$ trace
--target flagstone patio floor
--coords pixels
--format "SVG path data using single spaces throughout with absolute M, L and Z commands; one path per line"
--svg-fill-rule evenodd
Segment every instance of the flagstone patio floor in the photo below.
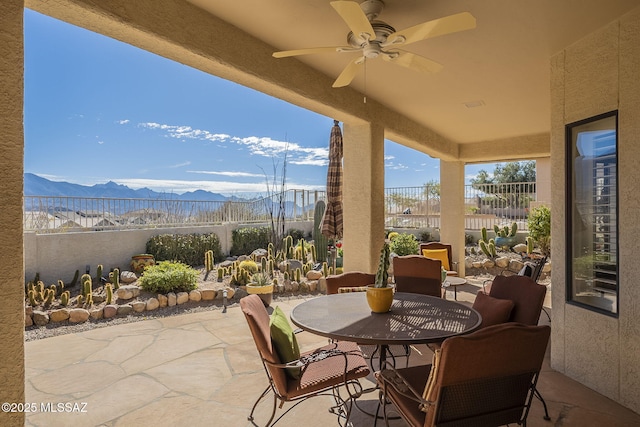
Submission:
M 26 401 L 37 405 L 38 411 L 27 414 L 26 425 L 47 427 L 94 426 L 124 427 L 135 426 L 248 426 L 247 416 L 255 400 L 266 386 L 267 380 L 240 307 L 236 304 L 223 313 L 220 309 L 108 327 L 33 341 L 26 343 Z M 640 426 L 640 415 L 549 368 L 548 351 L 538 387 L 549 407 L 551 421 L 544 421 L 542 404 L 535 398 L 528 419 L 529 427 L 548 426 Z M 278 425 L 307 427 L 337 425 L 335 416 L 329 413 L 330 398 L 318 397 L 304 402 L 283 418 Z M 303 350 L 326 344 L 326 339 L 304 332 L 297 335 Z M 470 302 L 479 288 L 476 283 L 458 287 L 458 300 Z M 432 354 L 422 345 L 411 357 L 411 364 L 428 363 Z M 373 426 L 372 418 L 356 410 L 352 418 L 353 426 Z M 257 411 L 256 422 L 264 426 L 269 414 L 270 402 L 267 398 Z M 378 393 L 369 393 L 360 399 L 365 408 L 374 409 Z M 274 301 L 287 313 L 302 300 Z M 397 420 L 390 425 L 403 426 L 404 422 Z M 543 313 L 541 323 L 549 322 Z M 447 297 L 454 297 L 450 290 Z M 369 378 L 366 385 L 373 384 Z

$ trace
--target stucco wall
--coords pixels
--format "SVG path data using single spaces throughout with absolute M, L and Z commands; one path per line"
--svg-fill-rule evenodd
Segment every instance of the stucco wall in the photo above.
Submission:
M 619 318 L 606 316 L 566 303 L 564 254 L 568 243 L 564 240 L 565 214 L 565 185 L 562 176 L 552 181 L 553 206 L 552 223 L 554 266 L 552 275 L 553 291 L 553 316 L 551 362 L 553 368 L 640 413 L 640 372 L 637 368 L 640 363 L 640 289 L 637 285 L 637 243 L 640 238 L 640 227 L 638 223 L 640 170 L 637 166 L 640 156 L 640 145 L 637 140 L 640 133 L 640 80 L 636 77 L 640 64 L 640 7 L 615 22 L 581 40 L 553 57 L 551 62 L 552 136 L 551 152 L 552 170 L 565 170 L 564 136 L 566 124 L 617 109 L 619 113 L 618 152 L 619 198 Z
M 248 226 L 237 224 L 202 227 L 183 227 L 112 231 L 65 233 L 46 234 L 24 233 L 24 246 L 25 278 L 30 281 L 36 273 L 40 273 L 40 278 L 47 283 L 53 283 L 59 279 L 69 283 L 77 269 L 84 273 L 86 264 L 90 266 L 92 274 L 98 264 L 102 264 L 106 272 L 117 267 L 128 269 L 132 255 L 145 252 L 146 243 L 151 237 L 161 234 L 187 234 L 194 233 L 201 234 L 214 233 L 219 237 L 223 255 L 229 254 L 232 244 L 232 231 L 237 228 Z M 302 230 L 306 234 L 311 232 L 313 225 L 312 221 L 291 221 L 286 223 L 286 228 Z M 251 226 L 266 226 L 266 224 L 252 224 Z
M 24 402 L 24 313 L 22 243 L 23 140 L 23 25 L 23 0 L 3 0 L 0 5 L 0 169 L 2 173 L 0 221 L 0 268 L 2 275 L 0 282 L 0 402 Z M 0 412 L 0 426 L 18 426 L 24 424 L 24 416 L 20 413 L 8 413 Z

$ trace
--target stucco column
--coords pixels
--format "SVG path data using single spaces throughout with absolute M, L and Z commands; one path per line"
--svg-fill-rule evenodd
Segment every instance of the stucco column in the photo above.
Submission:
M 536 187 L 537 205 L 543 205 L 551 207 L 551 160 L 550 156 L 545 158 L 539 158 L 535 159 L 536 163 Z
M 377 270 L 379 255 L 384 239 L 384 127 L 373 124 L 363 125 L 353 125 L 345 124 L 343 131 L 343 166 L 344 244 L 344 271 L 361 271 L 373 273 Z
M 0 86 L 0 168 L 2 175 L 0 221 L 0 269 L 2 276 L 0 283 L 0 336 L 2 340 L 0 347 L 0 402 L 24 403 L 24 384 L 25 378 L 24 355 L 24 287 L 22 204 L 23 188 L 23 65 L 24 61 L 23 48 L 23 0 L 3 0 L 0 5 Z M 23 426 L 25 419 L 23 413 L 6 413 L 0 411 L 0 426 Z
M 465 165 L 464 162 L 452 161 L 442 161 L 441 159 L 440 164 L 441 212 L 440 241 L 444 243 L 450 243 L 452 246 L 452 253 L 453 263 L 458 262 L 458 270 L 459 276 L 464 277 L 465 273 L 464 263 L 465 235 L 464 174 Z

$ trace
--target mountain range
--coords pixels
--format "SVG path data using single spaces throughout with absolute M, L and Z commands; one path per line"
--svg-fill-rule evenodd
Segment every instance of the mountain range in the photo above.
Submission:
M 221 194 L 202 190 L 198 190 L 181 194 L 160 192 L 145 188 L 135 190 L 123 185 L 110 181 L 104 184 L 97 184 L 92 186 L 88 186 L 61 181 L 52 181 L 31 173 L 24 173 L 24 196 L 60 196 L 75 197 L 98 198 L 131 198 L 154 199 L 164 199 L 198 201 L 220 201 L 235 200 L 240 199 L 234 196 L 228 197 Z

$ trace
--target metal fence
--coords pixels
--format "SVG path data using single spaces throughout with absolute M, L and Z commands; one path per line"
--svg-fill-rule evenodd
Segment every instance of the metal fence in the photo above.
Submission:
M 523 183 L 493 184 L 465 185 L 465 230 L 479 230 L 483 227 L 491 228 L 495 225 L 511 224 L 514 220 L 522 231 L 527 229 L 527 219 L 532 202 L 536 202 L 536 195 L 535 182 L 521 182 Z M 385 188 L 386 227 L 419 228 L 440 228 L 440 188 L 439 184 L 416 187 Z
M 325 198 L 325 191 L 289 190 L 267 197 L 248 199 L 234 198 L 223 201 L 209 201 L 166 199 L 135 199 L 24 196 L 24 230 L 37 232 L 92 231 L 187 225 L 212 225 L 228 223 L 263 223 L 283 210 L 286 220 L 294 221 L 312 220 L 316 202 Z M 536 200 L 535 183 L 465 185 L 465 229 L 478 230 L 483 227 L 492 228 L 494 224 L 501 225 L 515 221 L 521 229 L 527 229 L 527 218 L 531 203 Z M 385 189 L 386 227 L 419 228 L 440 228 L 440 185 L 390 188 Z
M 317 201 L 324 198 L 324 191 L 289 190 L 267 197 L 248 199 L 234 198 L 223 201 L 211 201 L 168 199 L 140 199 L 24 196 L 24 230 L 42 233 L 50 232 L 115 230 L 164 226 L 197 225 L 214 225 L 228 223 L 255 223 L 264 222 L 277 215 L 282 210 L 287 220 L 313 220 L 313 212 Z

